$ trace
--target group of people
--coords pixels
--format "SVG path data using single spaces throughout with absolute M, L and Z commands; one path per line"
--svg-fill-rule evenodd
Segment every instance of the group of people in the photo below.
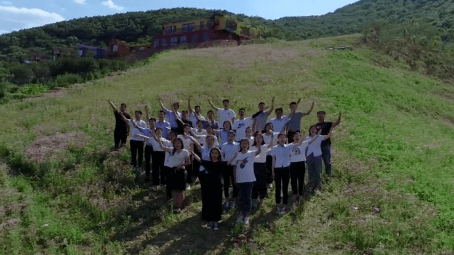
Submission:
M 304 193 L 304 178 L 307 165 L 309 180 L 309 186 L 312 191 L 320 188 L 322 167 L 324 162 L 327 176 L 331 176 L 330 147 L 332 130 L 342 121 L 340 112 L 336 122 L 325 122 L 325 111 L 317 112 L 318 122 L 311 126 L 306 137 L 301 131 L 301 119 L 312 112 L 314 105 L 306 112 L 297 111 L 300 100 L 290 103 L 290 113 L 284 116 L 282 108 L 274 109 L 274 97 L 269 110 L 262 101 L 258 105 L 258 111 L 250 117 L 246 117 L 245 108 L 239 109 L 237 118 L 236 112 L 229 108 L 229 100 L 223 100 L 223 108 L 219 108 L 209 101 L 213 109 L 207 112 L 207 117 L 202 116 L 200 106 L 191 107 L 191 98 L 188 99 L 188 108 L 179 112 L 180 106 L 178 102 L 174 103 L 170 109 L 166 108 L 158 97 L 161 108 L 158 119 L 149 118 L 149 108 L 145 107 L 146 122 L 141 120 L 143 112 L 136 110 L 133 118 L 126 112 L 126 104 L 121 104 L 119 111 L 112 102 L 108 101 L 114 111 L 116 126 L 114 133 L 115 147 L 119 148 L 125 144 L 130 129 L 131 164 L 141 171 L 143 157 L 145 153 L 145 181 L 157 185 L 165 186 L 168 199 L 173 198 L 175 213 L 180 212 L 183 206 L 184 191 L 200 180 L 202 197 L 202 219 L 208 221 L 211 229 L 218 230 L 223 209 L 234 208 L 237 201 L 238 221 L 245 224 L 249 224 L 249 216 L 254 207 L 260 207 L 268 194 L 268 189 L 273 186 L 274 181 L 276 205 L 276 213 L 281 214 L 286 213 L 288 201 L 288 187 L 290 182 L 292 191 L 298 205 Z M 274 110 L 276 117 L 267 120 Z M 219 119 L 215 120 L 215 111 Z

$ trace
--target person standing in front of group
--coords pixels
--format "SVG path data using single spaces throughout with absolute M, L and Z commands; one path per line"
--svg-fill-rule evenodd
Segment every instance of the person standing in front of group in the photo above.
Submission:
M 235 112 L 231 109 L 229 109 L 229 100 L 225 99 L 224 98 L 223 103 L 224 108 L 222 109 L 217 107 L 213 104 L 211 100 L 209 100 L 210 105 L 212 106 L 214 110 L 216 110 L 219 117 L 219 119 L 218 123 L 222 123 L 222 125 L 225 121 L 229 121 L 231 125 L 232 123 L 233 125 L 234 119 L 236 116 Z
M 331 129 L 335 127 L 340 124 L 341 120 L 341 113 L 339 113 L 338 118 L 335 123 L 331 122 L 325 122 L 325 115 L 326 115 L 325 111 L 318 111 L 317 114 L 318 119 L 318 123 L 314 124 L 318 129 L 321 129 L 321 135 L 328 135 Z M 331 142 L 330 138 L 328 138 L 321 143 L 322 158 L 325 165 L 325 171 L 328 176 L 332 176 L 331 159 Z
M 292 147 L 285 144 L 286 140 L 286 134 L 281 133 L 278 137 L 278 142 L 277 146 L 273 147 L 271 152 L 272 160 L 272 175 L 275 180 L 275 191 L 277 210 L 277 214 L 284 214 L 286 210 L 286 206 L 288 202 L 288 187 L 290 175 L 290 163 L 291 151 Z M 281 191 L 283 196 L 283 201 L 281 201 Z
M 298 112 L 297 113 L 297 109 L 299 104 L 301 100 L 301 98 L 296 102 L 291 102 L 290 104 L 290 108 L 291 112 L 287 115 L 288 119 L 287 128 L 288 126 L 288 143 L 292 143 L 293 141 L 293 136 L 296 132 L 300 132 L 300 130 L 301 118 L 305 116 L 310 114 L 313 109 L 314 105 L 313 101 L 311 107 L 306 113 Z
M 178 121 L 177 119 L 182 117 L 180 112 L 178 112 L 179 107 L 179 103 L 177 102 L 175 102 L 172 106 L 172 110 L 165 108 L 162 102 L 158 96 L 158 99 L 162 110 L 163 110 L 167 116 L 167 119 L 170 124 L 171 128 L 171 130 L 177 133 L 178 135 L 178 127 L 179 129 Z
M 120 111 L 117 110 L 117 109 L 110 99 L 108 99 L 108 102 L 111 106 L 114 111 L 114 114 L 116 122 L 114 133 L 114 143 L 115 149 L 119 149 L 120 147 L 125 145 L 129 131 L 127 122 L 124 121 L 122 117 L 123 116 L 127 119 L 131 119 L 131 116 L 127 113 L 126 112 L 126 104 L 122 103 L 120 107 Z

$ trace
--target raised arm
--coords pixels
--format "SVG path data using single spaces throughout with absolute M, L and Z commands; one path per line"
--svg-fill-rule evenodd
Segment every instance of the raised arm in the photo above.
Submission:
M 316 141 L 320 135 L 322 130 L 320 129 L 317 134 L 317 135 L 312 138 L 312 139 L 308 141 L 308 145 L 309 145 Z M 302 140 L 300 143 L 301 145 Z
M 114 111 L 117 111 L 117 109 L 110 99 L 107 100 L 110 105 Z
M 161 109 L 165 111 L 168 111 L 168 109 L 164 107 L 164 106 L 160 98 L 158 98 Z
M 323 140 L 326 140 L 330 138 L 331 137 L 334 126 L 334 124 L 329 131 L 328 135 L 325 135 Z
M 334 124 L 333 122 L 332 128 L 333 128 L 338 125 L 340 124 L 342 115 L 340 111 L 338 117 L 338 118 L 336 122 Z
M 226 165 L 231 165 L 232 163 L 236 158 L 238 154 L 238 152 L 236 152 L 234 157 L 226 163 L 228 164 Z
M 195 145 L 200 152 L 202 149 L 200 143 L 190 135 L 188 134 L 187 134 L 189 138 Z M 191 132 L 192 134 L 192 131 Z
M 274 104 L 275 96 L 273 96 L 272 101 L 271 107 L 267 112 L 267 117 L 271 114 L 274 109 Z
M 299 103 L 301 102 L 301 98 L 300 97 L 296 103 L 296 104 L 298 108 Z
M 311 113 L 313 109 L 315 104 L 313 103 L 315 102 L 312 102 L 311 107 L 305 114 L 305 115 L 309 115 Z
M 219 108 L 214 105 L 210 99 L 209 102 L 213 109 L 217 111 Z
M 127 123 L 129 122 L 133 122 L 131 123 L 136 127 L 138 126 L 132 121 L 131 121 L 125 117 L 123 113 L 121 112 L 119 112 L 119 114 L 123 121 Z
M 152 138 L 141 134 L 137 134 L 138 137 L 141 137 L 147 140 L 151 139 Z

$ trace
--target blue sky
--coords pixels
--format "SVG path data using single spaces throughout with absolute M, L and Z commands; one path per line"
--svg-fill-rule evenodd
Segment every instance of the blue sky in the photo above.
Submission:
M 275 19 L 287 16 L 299 16 L 322 15 L 351 3 L 356 2 L 355 0 L 258 0 L 232 0 L 228 1 L 198 0 L 163 0 L 159 1 L 153 0 L 149 1 L 137 0 L 0 0 L 0 34 L 33 27 L 40 26 L 51 23 L 88 16 L 98 16 L 135 11 L 157 10 L 162 8 L 189 7 L 226 10 L 235 13 L 240 13 L 252 16 L 258 16 L 269 19 Z

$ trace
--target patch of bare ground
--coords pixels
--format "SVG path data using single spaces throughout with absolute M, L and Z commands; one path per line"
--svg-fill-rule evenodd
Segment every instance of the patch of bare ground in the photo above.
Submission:
M 12 228 L 20 222 L 20 220 L 18 219 L 9 219 L 7 220 L 1 224 L 0 225 L 0 233 L 5 230 L 11 229 Z
M 70 146 L 81 147 L 85 145 L 87 139 L 82 132 L 78 131 L 77 132 L 73 132 L 63 133 L 57 133 L 53 135 L 40 138 L 36 140 L 31 144 L 28 147 L 25 152 L 25 153 L 29 160 L 37 162 L 42 163 L 49 159 L 57 159 L 61 152 L 65 150 Z
M 232 63 L 234 68 L 242 69 L 247 68 L 252 64 L 254 64 L 256 61 L 272 63 L 277 63 L 284 62 L 298 58 L 299 54 L 298 50 L 289 48 L 283 49 L 273 48 L 268 45 L 258 44 L 254 44 L 252 45 L 242 45 L 235 47 L 211 48 L 195 49 L 187 51 L 185 54 L 191 56 L 215 56 L 224 61 L 228 61 Z

